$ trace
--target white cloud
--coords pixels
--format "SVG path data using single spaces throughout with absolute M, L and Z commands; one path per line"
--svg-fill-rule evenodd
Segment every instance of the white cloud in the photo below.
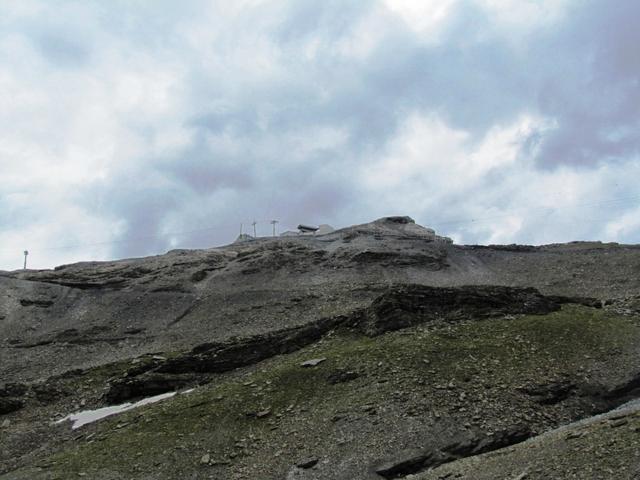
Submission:
M 462 241 L 556 241 L 578 237 L 638 240 L 633 203 L 618 203 L 611 209 L 584 206 L 637 191 L 638 168 L 636 114 L 630 86 L 637 75 L 629 58 L 636 29 L 617 28 L 634 17 L 634 2 L 623 2 L 625 16 L 603 4 L 576 16 L 567 15 L 569 0 L 382 0 L 378 2 L 300 2 L 284 0 L 229 2 L 57 2 L 26 0 L 4 4 L 0 25 L 0 250 L 0 268 L 14 268 L 24 247 L 33 251 L 34 266 L 52 266 L 66 261 L 157 252 L 172 245 L 208 246 L 233 239 L 239 219 L 276 216 L 293 225 L 302 217 L 335 224 L 363 221 L 388 213 L 410 214 L 427 223 L 441 221 L 445 232 Z M 67 251 L 42 249 L 63 244 L 122 242 Z M 202 237 L 174 234 L 214 223 L 221 227 Z M 597 36 L 590 23 L 604 19 L 616 26 Z M 617 63 L 591 61 L 603 52 L 614 52 Z M 589 42 L 566 40 L 576 31 L 587 31 Z M 532 31 L 543 40 L 538 50 L 530 40 Z
M 429 43 L 436 43 L 441 40 L 450 19 L 457 12 L 474 5 L 488 14 L 489 19 L 494 23 L 494 27 L 507 33 L 507 37 L 521 37 L 536 29 L 552 25 L 560 21 L 567 12 L 571 0 L 382 0 L 385 6 L 405 22 L 407 26 L 423 40 Z
M 632 163 L 604 165 L 597 169 L 577 169 L 562 167 L 554 171 L 540 171 L 535 166 L 535 151 L 528 143 L 533 134 L 543 135 L 553 129 L 554 121 L 524 113 L 509 125 L 493 126 L 480 141 L 473 142 L 470 132 L 453 129 L 434 114 L 426 115 L 414 113 L 405 122 L 384 153 L 361 171 L 369 197 L 377 200 L 370 207 L 372 211 L 380 210 L 379 205 L 384 205 L 385 211 L 408 212 L 461 242 L 502 243 L 522 242 L 543 243 L 593 237 L 594 230 L 600 238 L 613 239 L 619 237 L 630 238 L 638 229 L 639 225 L 634 213 L 608 207 L 626 205 L 615 200 L 630 187 L 620 184 L 620 178 L 639 166 Z
M 3 269 L 15 269 L 22 268 L 22 252 L 26 249 L 30 252 L 28 262 L 29 268 L 49 268 L 56 265 L 82 260 L 104 259 L 109 257 L 112 246 L 109 242 L 116 240 L 122 232 L 123 221 L 97 217 L 80 206 L 72 206 L 70 199 L 52 198 L 52 191 L 45 194 L 32 193 L 20 201 L 14 201 L 14 207 L 17 211 L 32 212 L 37 220 L 23 224 L 11 225 L 15 228 L 4 228 L 0 233 L 0 264 Z M 58 211 L 55 207 L 62 207 Z
M 640 229 L 640 207 L 638 207 L 609 222 L 606 226 L 605 230 L 607 238 L 619 239 L 623 242 L 626 238 L 633 239 L 633 235 Z
M 408 117 L 395 139 L 391 141 L 385 154 L 371 165 L 367 165 L 362 174 L 367 186 L 372 190 L 393 191 L 397 189 L 410 193 L 405 201 L 407 206 L 421 205 L 426 206 L 438 201 L 438 195 L 450 195 L 474 187 L 478 181 L 498 168 L 506 168 L 515 163 L 519 156 L 523 145 L 532 132 L 543 127 L 547 122 L 524 114 L 511 125 L 493 127 L 480 142 L 473 142 L 469 133 L 451 128 L 435 115 L 424 115 L 415 113 Z
M 480 6 L 488 11 L 495 21 L 515 29 L 524 29 L 537 28 L 544 25 L 549 25 L 559 21 L 566 12 L 571 0 L 475 0 Z
M 388 10 L 383 8 L 372 8 L 370 12 L 357 20 L 351 27 L 348 33 L 342 37 L 337 39 L 334 48 L 337 53 L 341 56 L 362 61 L 367 59 L 381 43 L 386 35 L 390 33 L 388 21 Z M 314 46 L 316 51 L 323 47 L 317 42 Z
M 382 0 L 388 9 L 398 15 L 411 29 L 424 38 L 431 40 L 436 39 L 452 8 L 459 0 Z

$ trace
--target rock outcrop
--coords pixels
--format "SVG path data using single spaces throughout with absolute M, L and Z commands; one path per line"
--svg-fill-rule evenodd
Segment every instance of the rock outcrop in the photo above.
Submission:
M 297 351 L 319 340 L 330 332 L 339 329 L 348 330 L 369 336 L 381 335 L 387 332 L 426 323 L 459 321 L 511 314 L 545 314 L 559 309 L 558 297 L 552 299 L 542 295 L 534 289 L 526 289 L 507 287 L 475 287 L 440 288 L 417 285 L 404 285 L 392 287 L 375 299 L 369 307 L 357 310 L 348 315 L 322 319 L 302 326 L 279 330 L 262 335 L 220 343 L 207 343 L 196 346 L 190 352 L 168 359 L 158 360 L 130 369 L 123 378 L 113 382 L 105 396 L 107 403 L 116 404 L 174 390 L 189 385 L 208 383 L 212 377 L 193 377 L 193 374 L 218 374 L 256 363 L 276 355 Z

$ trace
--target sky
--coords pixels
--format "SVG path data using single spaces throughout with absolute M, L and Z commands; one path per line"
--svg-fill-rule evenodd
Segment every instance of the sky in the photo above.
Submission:
M 30 268 L 44 268 L 84 260 L 103 260 L 158 254 L 174 248 L 203 248 L 232 243 L 243 224 L 244 232 L 270 236 L 274 219 L 280 232 L 302 223 L 346 226 L 388 215 L 407 215 L 460 243 L 550 243 L 586 239 L 640 244 L 640 28 L 640 2 L 633 0 L 243 0 L 208 1 L 194 0 L 0 0 L 0 270 L 21 269 L 24 249 L 28 249 Z

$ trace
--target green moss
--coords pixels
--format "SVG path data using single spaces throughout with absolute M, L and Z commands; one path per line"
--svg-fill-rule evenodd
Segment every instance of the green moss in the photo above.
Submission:
M 199 457 L 207 451 L 214 460 L 250 463 L 274 454 L 287 438 L 283 431 L 295 425 L 302 425 L 319 438 L 332 442 L 330 418 L 343 411 L 356 411 L 366 404 L 384 404 L 397 389 L 418 384 L 444 385 L 452 381 L 461 383 L 479 381 L 510 385 L 538 378 L 542 371 L 546 375 L 562 375 L 575 370 L 589 361 L 606 362 L 611 348 L 633 348 L 640 336 L 639 327 L 631 319 L 609 315 L 602 311 L 576 306 L 568 306 L 550 315 L 490 319 L 442 327 L 431 331 L 425 326 L 372 338 L 337 334 L 296 353 L 271 359 L 259 365 L 246 375 L 230 375 L 215 383 L 162 403 L 141 408 L 103 421 L 92 427 L 97 433 L 88 443 L 70 445 L 52 458 L 54 471 L 62 477 L 80 472 L 117 471 L 124 476 L 133 475 L 139 469 L 148 471 L 159 465 L 176 471 L 199 468 Z M 330 385 L 326 379 L 337 370 L 356 370 L 361 376 L 350 383 Z M 326 357 L 326 361 L 313 368 L 302 368 L 300 364 L 304 359 Z M 119 370 L 120 365 L 99 370 L 101 378 Z

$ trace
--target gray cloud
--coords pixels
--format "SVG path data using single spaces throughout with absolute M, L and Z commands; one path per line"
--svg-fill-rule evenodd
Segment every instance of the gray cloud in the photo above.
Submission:
M 636 105 L 640 104 L 640 62 L 632 47 L 640 42 L 640 34 L 633 21 L 640 13 L 640 5 L 636 2 L 619 2 L 614 9 L 599 1 L 575 3 L 570 19 L 549 36 L 537 35 L 531 50 L 538 62 L 536 73 L 538 89 L 537 98 L 541 111 L 557 120 L 558 128 L 543 140 L 539 163 L 547 168 L 559 164 L 593 165 L 599 162 L 620 161 L 637 156 L 640 139 L 636 127 L 638 123 Z
M 240 153 L 232 154 L 225 152 L 219 152 L 208 146 L 203 138 L 199 138 L 185 150 L 180 152 L 177 156 L 167 159 L 159 159 L 156 167 L 163 175 L 185 186 L 197 194 L 203 194 L 223 188 L 228 188 L 240 190 L 246 190 L 256 183 L 255 173 L 251 164 Z
M 45 33 L 38 38 L 37 45 L 42 54 L 53 64 L 60 67 L 77 67 L 86 63 L 89 58 L 89 53 L 85 47 L 72 39 L 64 37 L 65 35 Z
M 629 195 L 634 186 L 614 179 L 635 169 L 640 141 L 638 120 L 640 59 L 635 53 L 640 34 L 634 23 L 640 14 L 639 2 L 628 0 L 611 7 L 601 2 L 569 2 L 565 16 L 524 30 L 520 25 L 503 25 L 481 4 L 463 0 L 454 4 L 435 41 L 429 41 L 375 2 L 269 2 L 237 9 L 210 2 L 119 3 L 88 2 L 81 7 L 67 1 L 57 17 L 23 15 L 12 19 L 12 35 L 23 35 L 48 62 L 51 75 L 61 70 L 85 76 L 87 85 L 108 74 L 103 87 L 92 98 L 120 128 L 113 135 L 121 144 L 107 161 L 107 173 L 77 188 L 70 201 L 87 215 L 120 225 L 109 255 L 124 256 L 157 253 L 175 245 L 201 247 L 233 240 L 240 223 L 259 219 L 267 233 L 269 219 L 278 218 L 284 228 L 302 221 L 343 225 L 384 213 L 408 213 L 427 223 L 436 219 L 468 243 L 496 238 L 506 241 L 568 240 L 572 232 L 588 236 L 618 235 L 627 241 L 638 240 L 640 225 L 611 230 L 601 218 L 578 231 L 556 226 L 543 237 L 537 234 L 546 217 L 537 213 L 514 233 L 500 233 L 505 210 L 533 208 L 522 192 L 529 176 L 543 185 L 570 172 L 581 186 L 573 189 L 594 198 Z M 412 115 L 438 118 L 448 129 L 465 134 L 456 147 L 472 152 L 484 144 L 493 132 L 517 123 L 524 114 L 544 119 L 517 138 L 519 152 L 514 165 L 486 170 L 462 190 L 452 187 L 456 182 L 442 173 L 423 177 L 419 170 L 390 191 L 379 192 L 362 178 L 390 154 Z M 437 201 L 399 212 L 405 197 L 422 193 Z M 493 214 L 499 218 L 480 227 L 465 220 Z M 638 205 L 630 202 L 618 206 L 620 218 Z M 163 139 L 174 134 L 181 139 L 162 148 Z M 171 86 L 145 84 L 166 78 Z M 355 54 L 348 49 L 359 42 L 363 53 Z M 375 203 L 382 193 L 389 200 L 382 206 Z M 441 157 L 439 166 L 455 160 Z M 125 130 L 132 139 L 120 140 Z

